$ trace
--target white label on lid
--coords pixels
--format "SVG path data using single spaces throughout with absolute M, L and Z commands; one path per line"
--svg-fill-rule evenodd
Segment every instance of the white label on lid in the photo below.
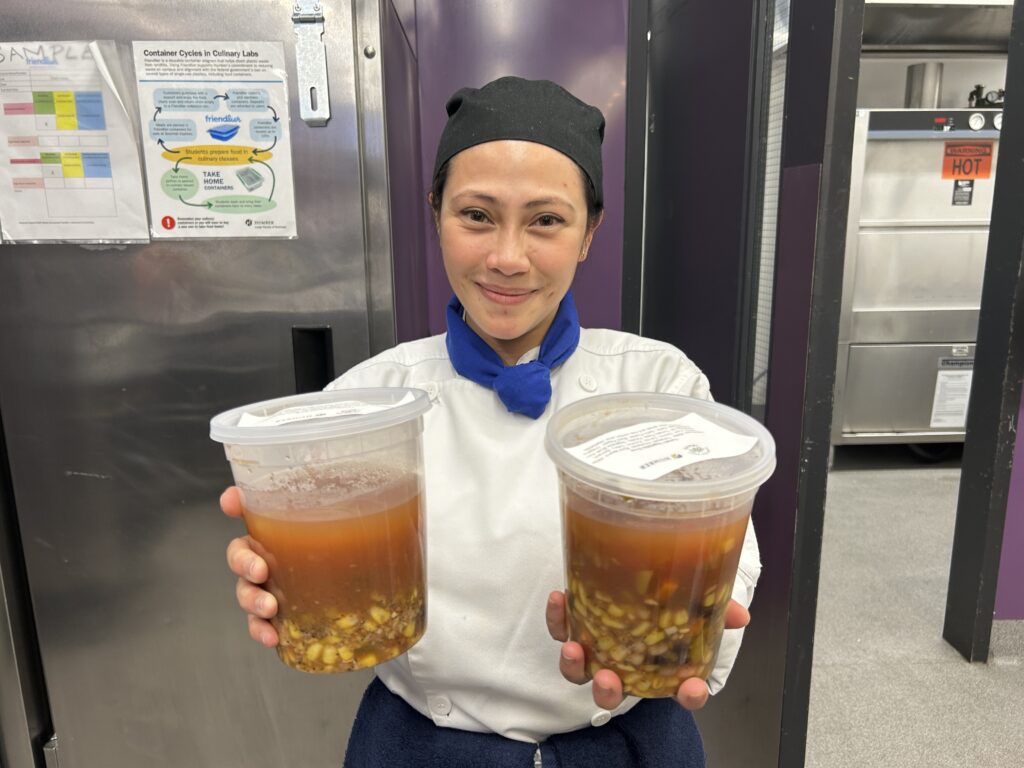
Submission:
M 268 416 L 261 416 L 244 412 L 238 422 L 238 427 L 255 427 L 279 426 L 296 422 L 376 413 L 413 402 L 414 398 L 413 393 L 408 393 L 398 402 L 388 405 L 371 404 L 359 401 L 347 401 L 297 406 L 282 409 Z
M 674 421 L 641 423 L 612 431 L 572 448 L 567 448 L 568 452 L 590 465 L 614 473 L 639 479 L 652 480 L 694 463 L 742 455 L 752 449 L 757 442 L 757 437 L 738 435 L 692 413 Z

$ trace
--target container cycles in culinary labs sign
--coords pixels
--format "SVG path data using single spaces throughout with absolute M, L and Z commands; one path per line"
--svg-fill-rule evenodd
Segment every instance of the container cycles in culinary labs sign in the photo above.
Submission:
M 284 48 L 277 42 L 133 42 L 153 237 L 178 238 L 244 237 L 296 237 L 296 228 Z

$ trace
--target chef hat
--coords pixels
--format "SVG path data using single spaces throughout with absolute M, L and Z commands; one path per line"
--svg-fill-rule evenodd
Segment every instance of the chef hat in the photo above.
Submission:
M 516 77 L 502 77 L 480 88 L 462 88 L 453 95 L 446 104 L 448 120 L 440 138 L 433 174 L 435 180 L 445 163 L 458 153 L 479 144 L 500 140 L 524 140 L 546 145 L 569 157 L 584 171 L 594 191 L 597 204 L 603 205 L 601 147 L 606 123 L 600 110 L 581 101 L 560 86 L 548 80 L 527 80 Z

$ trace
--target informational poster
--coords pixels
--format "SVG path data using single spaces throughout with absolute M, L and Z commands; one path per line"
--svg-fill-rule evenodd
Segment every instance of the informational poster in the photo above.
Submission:
M 930 424 L 931 428 L 961 429 L 965 428 L 973 370 L 965 367 L 959 370 L 953 369 L 940 369 L 937 373 Z M 966 363 L 972 365 L 973 359 Z
M 5 241 L 147 241 L 149 236 L 133 122 L 115 88 L 103 50 L 113 51 L 113 47 L 82 41 L 0 43 L 0 233 Z
M 143 41 L 133 43 L 149 200 L 152 237 L 185 238 L 296 237 L 296 230 L 284 45 L 274 42 Z

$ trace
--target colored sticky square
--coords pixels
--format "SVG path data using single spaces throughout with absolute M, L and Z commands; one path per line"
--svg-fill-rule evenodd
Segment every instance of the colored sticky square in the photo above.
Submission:
M 76 110 L 79 130 L 105 130 L 106 128 L 102 97 L 101 92 L 84 91 L 75 93 Z
M 60 116 L 58 115 L 56 119 L 56 126 L 58 130 L 78 130 L 78 122 L 76 117 L 72 116 Z
M 53 94 L 55 113 L 58 117 L 63 116 L 74 116 L 76 112 L 74 92 L 54 92 Z
M 109 153 L 81 153 L 82 161 L 85 178 L 112 178 L 112 171 L 110 157 Z
M 82 157 L 81 153 L 61 153 L 61 162 L 64 178 L 83 178 L 85 174 L 82 162 Z
M 61 152 L 41 152 L 39 156 L 42 163 L 45 164 L 61 164 Z
M 46 92 L 32 92 L 34 112 L 37 115 L 50 115 L 55 114 L 55 110 L 53 92 L 48 91 Z

